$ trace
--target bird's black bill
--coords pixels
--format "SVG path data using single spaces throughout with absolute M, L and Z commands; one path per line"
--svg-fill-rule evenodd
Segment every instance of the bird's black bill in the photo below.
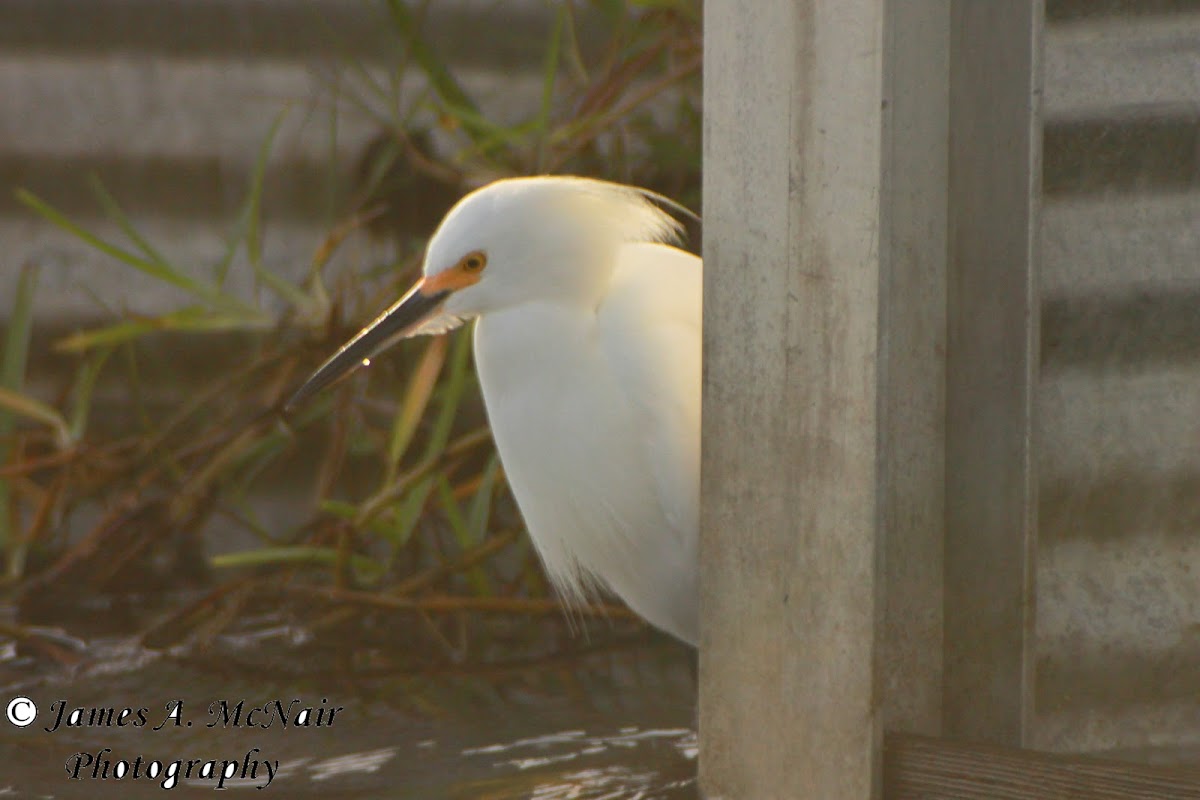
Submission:
M 426 295 L 418 284 L 396 303 L 360 332 L 322 365 L 293 393 L 284 406 L 284 413 L 290 412 L 311 397 L 348 374 L 405 335 L 408 331 L 434 312 L 448 296 L 448 290 Z

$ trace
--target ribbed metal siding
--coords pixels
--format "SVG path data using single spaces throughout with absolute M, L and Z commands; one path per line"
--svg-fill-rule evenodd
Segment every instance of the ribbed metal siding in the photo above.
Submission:
M 1040 542 L 1038 606 L 1038 744 L 1045 748 L 1080 750 L 1129 749 L 1171 745 L 1200 746 L 1200 5 L 1193 3 L 1062 3 L 1054 4 L 1045 57 L 1046 125 L 1043 226 L 1042 377 L 1040 387 Z

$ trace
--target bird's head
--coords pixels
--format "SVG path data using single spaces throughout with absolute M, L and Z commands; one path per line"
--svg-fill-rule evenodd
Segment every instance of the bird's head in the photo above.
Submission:
M 426 250 L 422 277 L 407 293 L 346 344 L 308 379 L 286 404 L 289 409 L 328 386 L 397 341 L 418 334 L 444 332 L 478 316 L 533 301 L 575 303 L 593 308 L 606 291 L 618 248 L 625 243 L 663 241 L 677 238 L 682 226 L 653 201 L 691 214 L 667 199 L 641 189 L 591 179 L 561 176 L 540 176 L 497 181 L 472 192 L 451 209 L 433 235 Z

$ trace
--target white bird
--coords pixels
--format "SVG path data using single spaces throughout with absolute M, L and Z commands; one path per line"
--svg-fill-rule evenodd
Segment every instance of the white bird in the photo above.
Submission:
M 322 365 L 287 403 L 294 406 L 400 339 L 420 333 L 441 333 L 473 318 L 475 358 L 486 409 L 505 473 L 547 573 L 567 606 L 584 601 L 596 588 L 607 587 L 648 622 L 694 646 L 698 640 L 698 544 L 702 299 L 701 259 L 674 246 L 682 226 L 652 200 L 681 208 L 646 190 L 591 179 L 546 176 L 499 180 L 469 194 L 448 213 L 427 245 L 422 277 L 412 289 Z

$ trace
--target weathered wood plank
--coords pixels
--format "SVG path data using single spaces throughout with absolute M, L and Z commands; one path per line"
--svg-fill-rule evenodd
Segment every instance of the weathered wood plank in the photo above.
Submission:
M 945 734 L 1020 745 L 1032 724 L 1035 487 L 1033 471 L 1033 421 L 1037 331 L 1036 225 L 1040 168 L 1040 61 L 1043 8 L 1042 1 L 991 3 L 957 0 L 952 4 L 950 88 L 950 255 L 948 288 L 946 505 Z
M 1200 769 L 1180 766 L 1151 766 L 1075 756 L 1063 756 L 977 744 L 910 736 L 888 736 L 885 747 L 885 800 L 1049 800 L 1053 798 L 1099 800 L 1182 800 L 1200 798 Z
M 880 0 L 710 0 L 705 5 L 705 365 L 702 472 L 700 711 L 700 781 L 708 798 L 780 797 L 866 800 L 878 793 L 880 731 L 875 662 L 881 588 L 879 558 L 877 374 L 884 2 Z

